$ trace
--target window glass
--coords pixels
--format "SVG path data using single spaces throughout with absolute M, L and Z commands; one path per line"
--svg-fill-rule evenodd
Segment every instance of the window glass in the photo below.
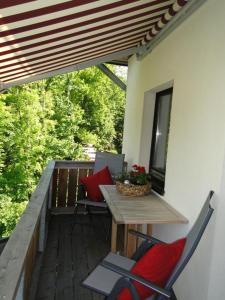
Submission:
M 172 95 L 172 88 L 163 91 L 156 94 L 156 101 L 155 108 L 153 129 L 151 150 L 150 163 L 150 171 L 152 175 L 153 179 L 153 189 L 155 185 L 157 191 L 164 192 L 164 181 L 166 169 L 166 161 L 167 153 L 168 139 L 170 119 L 170 115 Z

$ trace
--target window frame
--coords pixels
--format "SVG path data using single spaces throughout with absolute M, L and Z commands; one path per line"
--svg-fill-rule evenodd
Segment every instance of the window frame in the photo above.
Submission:
M 162 195 L 165 193 L 164 186 L 165 188 L 165 184 L 166 166 L 161 172 L 159 169 L 152 167 L 154 159 L 156 142 L 157 134 L 157 129 L 159 121 L 158 120 L 159 113 L 160 101 L 161 96 L 168 95 L 170 95 L 169 112 L 169 116 L 168 121 L 169 119 L 167 134 L 167 141 L 166 145 L 167 145 L 166 153 L 167 153 L 168 147 L 168 143 L 170 127 L 171 115 L 172 102 L 173 92 L 173 87 L 171 87 L 164 90 L 157 92 L 155 98 L 155 105 L 153 122 L 152 135 L 151 147 L 149 165 L 149 172 L 151 176 L 152 182 L 152 188 L 157 192 Z M 167 154 L 165 160 L 167 161 Z

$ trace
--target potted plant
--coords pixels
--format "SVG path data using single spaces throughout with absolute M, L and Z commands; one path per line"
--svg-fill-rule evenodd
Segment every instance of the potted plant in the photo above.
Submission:
M 149 194 L 149 193 L 151 189 L 150 176 L 146 171 L 144 166 L 141 166 L 136 164 L 132 166 L 132 170 L 131 171 L 127 173 L 123 173 L 121 176 L 116 179 L 116 187 L 119 192 L 124 195 L 129 196 L 141 196 Z

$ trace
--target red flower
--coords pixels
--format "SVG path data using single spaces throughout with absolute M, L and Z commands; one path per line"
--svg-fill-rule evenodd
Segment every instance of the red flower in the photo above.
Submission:
M 146 173 L 145 167 L 141 166 L 139 170 L 140 173 Z
M 136 164 L 132 166 L 135 171 L 139 173 L 146 173 L 145 167 L 143 166 L 141 166 Z

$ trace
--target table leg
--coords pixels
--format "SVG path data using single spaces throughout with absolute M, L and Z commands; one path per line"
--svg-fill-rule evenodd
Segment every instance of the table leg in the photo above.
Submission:
M 117 225 L 113 219 L 112 217 L 112 222 L 111 237 L 111 252 L 116 253 L 117 249 Z
M 141 224 L 138 224 L 137 227 L 137 231 L 142 232 L 143 232 L 143 229 Z M 139 247 L 143 241 L 141 238 L 137 238 L 137 247 Z
M 147 226 L 147 235 L 152 236 L 152 226 L 153 225 L 149 224 Z
M 125 250 L 125 255 L 130 258 L 131 256 L 132 258 L 132 256 L 136 250 L 137 243 L 137 239 L 136 237 L 128 233 L 127 234 L 127 246 Z M 129 229 L 137 230 L 137 225 L 133 224 L 129 224 L 125 226 L 127 226 L 127 231 L 131 230 Z
M 126 255 L 127 244 L 128 232 L 128 225 L 126 224 L 124 224 L 124 245 L 123 254 Z

